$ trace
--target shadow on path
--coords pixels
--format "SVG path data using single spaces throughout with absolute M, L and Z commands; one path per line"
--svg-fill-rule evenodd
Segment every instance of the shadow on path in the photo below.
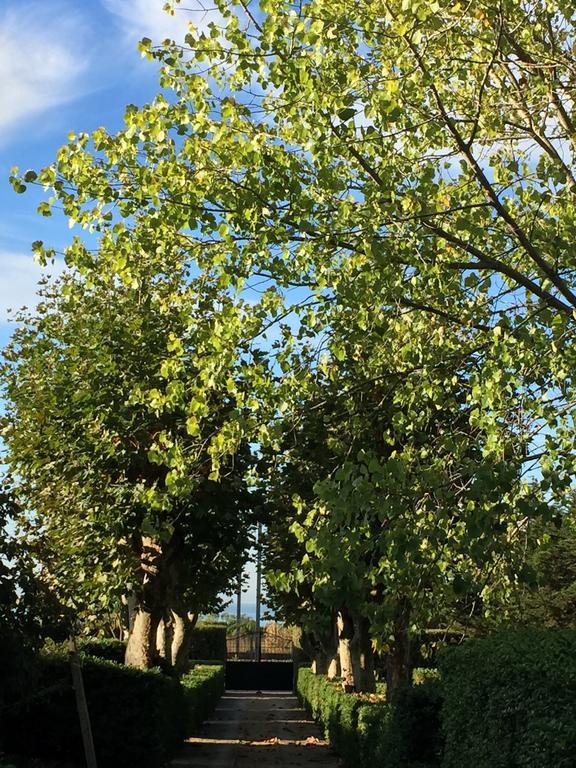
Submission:
M 189 738 L 178 756 L 171 764 L 172 768 L 285 768 L 337 768 L 340 764 L 338 758 L 329 748 L 316 725 L 299 705 L 296 697 L 286 693 L 262 693 L 234 691 L 223 696 L 211 719 L 205 723 L 201 736 Z

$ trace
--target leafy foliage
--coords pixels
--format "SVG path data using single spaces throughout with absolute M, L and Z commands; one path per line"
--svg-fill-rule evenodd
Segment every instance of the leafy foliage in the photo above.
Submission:
M 381 765 L 387 768 L 432 768 L 439 765 L 442 747 L 439 722 L 440 698 L 437 681 L 427 681 L 410 690 L 405 690 L 394 706 L 388 704 L 374 696 L 370 698 L 346 694 L 334 683 L 312 674 L 309 669 L 300 668 L 298 676 L 298 694 L 304 704 L 323 727 L 327 738 L 343 759 L 346 765 L 364 767 Z
M 453 768 L 476 765 L 480 768 L 508 768 L 513 765 L 522 768 L 550 765 L 567 767 L 574 764 L 576 737 L 574 732 L 576 677 L 573 660 L 576 636 L 572 630 L 524 628 L 504 631 L 483 639 L 465 642 L 461 647 L 446 650 L 440 660 L 444 702 L 442 712 L 443 729 L 446 737 L 445 768 Z
M 34 682 L 38 672 L 35 657 L 40 646 L 46 638 L 61 638 L 66 628 L 67 614 L 37 574 L 33 554 L 27 550 L 17 535 L 15 524 L 19 514 L 18 506 L 8 487 L 4 485 L 0 489 L 0 680 L 0 724 L 4 707 L 13 705 L 24 696 L 27 690 Z
M 191 733 L 212 710 L 223 690 L 223 670 L 221 666 L 198 667 L 183 677 L 181 681 L 162 675 L 159 670 L 136 670 L 87 655 L 83 657 L 83 674 L 97 757 L 100 762 L 112 768 L 144 766 L 148 768 L 161 768 L 172 755 L 185 735 Z M 50 759 L 65 759 L 82 762 L 83 750 L 74 695 L 71 684 L 68 660 L 62 655 L 43 657 L 40 679 L 26 702 L 10 712 L 6 722 L 6 746 L 9 752 Z
M 515 580 L 522 552 L 512 544 L 520 537 L 527 503 L 539 506 L 539 514 L 547 514 L 547 506 L 538 500 L 537 490 L 522 481 L 523 439 L 510 422 L 499 425 L 498 451 L 493 450 L 490 437 L 478 423 L 471 424 L 467 393 L 471 366 L 464 336 L 444 337 L 444 344 L 420 348 L 418 374 L 413 376 L 414 358 L 400 355 L 407 337 L 443 330 L 432 320 L 417 328 L 417 321 L 382 319 L 388 337 L 365 332 L 366 350 L 354 355 L 351 338 L 357 330 L 349 319 L 346 329 L 333 328 L 351 348 L 347 358 L 318 375 L 316 389 L 302 408 L 303 415 L 296 426 L 288 427 L 283 450 L 270 470 L 271 503 L 282 509 L 284 515 L 272 518 L 268 535 L 267 564 L 276 602 L 318 630 L 321 625 L 314 612 L 329 616 L 344 603 L 371 620 L 373 639 L 386 650 L 396 608 L 402 600 L 410 602 L 410 626 L 424 628 L 442 613 L 447 621 L 478 603 L 485 607 Z
M 575 628 L 576 588 L 576 536 L 572 511 L 570 509 L 558 517 L 555 524 L 542 525 L 535 522 L 526 532 L 527 563 L 525 583 L 513 593 L 507 607 L 512 619 L 518 623 L 550 627 L 566 627 Z
M 396 606 L 410 605 L 413 623 L 421 625 L 445 608 L 486 607 L 496 589 L 509 590 L 517 576 L 514 542 L 534 517 L 546 520 L 574 478 L 575 334 L 574 190 L 573 9 L 566 1 L 481 0 L 473 4 L 392 0 L 382 4 L 320 0 L 247 3 L 216 0 L 223 25 L 189 30 L 183 45 L 142 40 L 141 54 L 159 63 L 161 91 L 150 105 L 127 107 L 123 129 L 71 136 L 50 167 L 11 176 L 16 192 L 40 183 L 51 195 L 38 209 L 45 216 L 58 204 L 75 225 L 97 235 L 96 252 L 77 236 L 65 250 L 66 262 L 80 272 L 82 289 L 118 296 L 126 318 L 118 349 L 131 349 L 141 333 L 152 342 L 143 361 L 135 352 L 138 386 L 125 388 L 124 368 L 100 349 L 89 388 L 103 394 L 96 411 L 114 405 L 108 421 L 64 408 L 65 442 L 56 417 L 45 431 L 20 419 L 23 440 L 7 433 L 15 472 L 29 481 L 21 490 L 35 508 L 53 510 L 57 500 L 83 514 L 54 520 L 62 542 L 109 553 L 109 563 L 87 552 L 97 577 L 86 584 L 86 601 L 117 594 L 136 573 L 130 531 L 169 540 L 189 512 L 196 526 L 202 518 L 189 499 L 223 490 L 221 479 L 244 477 L 250 443 L 266 447 L 262 485 L 280 471 L 287 474 L 268 494 L 286 520 L 271 520 L 268 557 L 279 605 L 290 620 L 308 612 L 319 623 L 340 602 L 356 605 L 385 647 Z M 56 364 L 63 338 L 52 320 L 28 386 L 7 393 L 25 404 L 46 370 L 56 372 L 44 396 L 57 414 L 53 396 L 71 378 L 82 399 L 79 356 L 69 370 Z M 77 472 L 65 488 L 36 483 L 36 433 L 46 445 L 42 480 Z M 198 593 L 213 594 L 223 567 L 208 585 L 190 573 L 178 577 Z M 208 532 L 231 533 L 232 523 L 206 514 Z M 57 565 L 58 579 L 69 583 L 81 564 L 70 558 L 70 572 Z M 88 316 L 112 350 L 115 343 L 98 324 L 103 304 Z M 54 251 L 37 242 L 33 248 L 41 261 L 53 257 Z M 206 564 L 223 550 L 210 536 Z M 94 386 L 112 369 L 113 390 Z M 90 534 L 68 520 L 90 519 Z M 201 509 L 229 508 L 210 499 Z M 145 306 L 153 327 L 134 309 Z M 93 349 L 94 334 L 86 334 L 84 349 Z M 222 555 L 231 567 L 237 551 Z M 294 533 L 286 552 L 278 545 Z M 64 402 L 76 402 L 70 385 Z M 108 466 L 120 458 L 120 475 Z
M 224 662 L 226 658 L 227 647 L 226 643 L 227 631 L 226 625 L 222 623 L 217 623 L 199 622 L 193 630 L 191 635 L 190 658 L 198 660 L 215 660 Z
M 207 328 L 214 322 L 211 299 L 175 273 L 161 278 L 143 270 L 137 287 L 121 285 L 111 277 L 83 281 L 68 274 L 55 286 L 47 287 L 37 316 L 26 318 L 5 353 L 5 392 L 8 402 L 4 432 L 14 484 L 21 505 L 35 514 L 28 521 L 30 541 L 44 569 L 45 578 L 69 605 L 81 610 L 84 621 L 98 620 L 99 606 L 107 607 L 129 591 L 142 589 L 144 540 L 159 541 L 175 571 L 168 586 L 177 602 L 194 613 L 218 605 L 218 595 L 244 560 L 251 500 L 243 479 L 251 455 L 238 425 L 241 412 L 230 389 L 235 365 L 241 366 L 236 347 L 210 364 L 206 347 Z

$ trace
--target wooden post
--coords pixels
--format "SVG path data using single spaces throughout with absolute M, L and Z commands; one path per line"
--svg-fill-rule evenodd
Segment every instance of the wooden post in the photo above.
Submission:
M 261 605 L 260 607 L 261 601 L 261 524 L 258 522 L 257 535 L 257 551 L 256 594 L 256 661 L 261 663 Z
M 241 612 L 242 581 L 243 573 L 242 570 L 239 575 L 238 584 L 237 596 L 236 609 L 236 621 L 237 625 L 236 634 L 236 659 L 239 660 L 240 658 L 240 634 Z
M 80 724 L 87 768 L 97 768 L 97 764 L 89 714 L 85 693 L 80 662 L 74 638 L 70 635 L 69 642 L 69 657 L 77 708 Z

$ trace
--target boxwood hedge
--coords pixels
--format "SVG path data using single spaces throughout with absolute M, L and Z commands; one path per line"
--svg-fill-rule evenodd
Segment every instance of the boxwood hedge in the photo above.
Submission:
M 442 742 L 439 723 L 439 714 L 441 701 L 438 680 L 428 680 L 419 685 L 401 692 L 394 707 L 380 698 L 344 693 L 338 683 L 313 674 L 309 668 L 300 668 L 298 675 L 297 692 L 302 703 L 323 728 L 325 736 L 349 768 L 439 768 L 442 749 Z
M 446 739 L 444 768 L 573 768 L 576 764 L 576 632 L 572 630 L 526 628 L 503 630 L 484 639 L 470 640 L 459 647 L 445 650 L 439 658 L 444 695 L 442 718 Z
M 224 673 L 222 665 L 205 665 L 194 668 L 180 680 L 165 675 L 158 669 L 142 671 L 83 654 L 82 661 L 84 682 L 98 763 L 109 768 L 161 768 L 173 754 L 185 736 L 191 733 L 213 709 L 224 688 Z M 83 764 L 83 751 L 74 693 L 71 683 L 68 659 L 61 654 L 42 657 L 39 687 L 23 702 L 7 711 L 3 719 L 4 733 L 4 748 L 7 753 Z
M 211 660 L 225 662 L 227 653 L 227 627 L 225 623 L 205 622 L 197 624 L 192 632 L 191 639 L 191 645 L 189 655 L 190 659 L 203 660 Z

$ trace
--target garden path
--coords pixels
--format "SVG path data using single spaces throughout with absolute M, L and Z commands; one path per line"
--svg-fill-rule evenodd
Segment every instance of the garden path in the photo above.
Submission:
M 331 751 L 315 723 L 300 706 L 296 697 L 287 693 L 265 692 L 261 693 L 235 691 L 225 693 L 211 719 L 205 723 L 201 736 L 189 738 L 178 756 L 171 764 L 172 768 L 337 768 L 340 764 L 338 757 Z

